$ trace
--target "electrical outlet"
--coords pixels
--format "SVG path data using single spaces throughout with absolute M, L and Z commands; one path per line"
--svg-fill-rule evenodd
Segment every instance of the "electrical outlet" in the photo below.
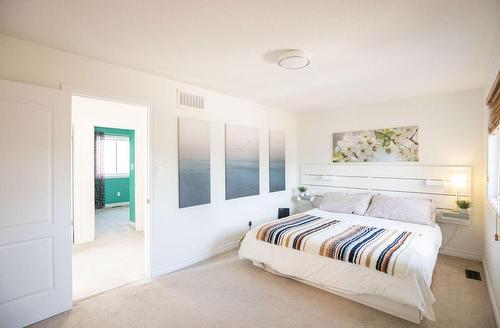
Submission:
M 117 196 L 120 197 L 121 196 L 121 192 L 117 192 Z

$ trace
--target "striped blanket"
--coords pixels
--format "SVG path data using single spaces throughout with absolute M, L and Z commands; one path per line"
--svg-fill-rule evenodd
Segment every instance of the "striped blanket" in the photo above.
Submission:
M 416 233 L 358 225 L 348 225 L 347 223 L 332 219 L 327 219 L 306 214 L 299 214 L 265 224 L 258 229 L 256 237 L 258 240 L 293 249 L 336 259 L 370 268 L 395 276 L 405 276 L 408 271 L 410 258 L 414 251 L 411 244 Z

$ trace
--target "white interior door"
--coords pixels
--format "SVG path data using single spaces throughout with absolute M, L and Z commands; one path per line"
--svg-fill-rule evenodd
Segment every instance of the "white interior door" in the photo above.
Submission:
M 0 80 L 0 272 L 0 327 L 18 327 L 30 324 L 70 309 L 72 304 L 71 289 L 71 242 L 70 195 L 71 191 L 70 170 L 71 151 L 70 138 L 70 108 L 71 104 L 70 95 L 63 91 L 33 86 L 4 80 Z

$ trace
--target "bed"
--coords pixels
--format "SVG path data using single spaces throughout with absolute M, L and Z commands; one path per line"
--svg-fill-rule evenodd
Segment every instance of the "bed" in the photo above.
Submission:
M 333 226 L 326 228 L 324 234 L 331 233 L 337 229 L 336 233 L 352 226 L 361 226 L 393 231 L 404 231 L 413 234 L 412 249 L 406 263 L 407 270 L 398 274 L 389 274 L 380 270 L 321 255 L 263 241 L 259 234 L 266 225 L 272 225 L 275 220 L 263 223 L 247 232 L 239 250 L 239 258 L 251 260 L 255 265 L 271 273 L 294 279 L 415 323 L 420 323 L 423 317 L 435 320 L 433 305 L 436 301 L 431 290 L 432 277 L 442 239 L 441 229 L 438 224 L 426 225 L 403 222 L 364 215 L 338 213 L 314 208 L 301 214 L 321 219 Z M 459 171 L 464 172 L 470 182 L 470 168 L 413 166 L 403 168 L 384 170 L 385 176 L 375 167 L 369 166 L 354 167 L 358 175 L 352 175 L 352 168 L 348 167 L 345 177 L 352 182 L 346 185 L 351 187 L 353 178 L 359 187 L 362 178 L 373 187 L 374 176 L 382 184 L 386 183 L 385 179 L 390 180 L 392 187 L 388 189 L 360 188 L 354 191 L 366 191 L 391 194 L 398 193 L 406 195 L 410 194 L 433 199 L 440 209 L 449 208 L 457 195 L 448 190 L 449 177 Z M 309 188 L 314 187 L 314 180 L 318 185 L 314 192 L 343 189 L 353 191 L 350 187 L 331 186 L 338 183 L 337 179 L 324 179 L 325 174 L 336 177 L 346 168 L 317 167 L 306 169 L 310 176 L 302 177 L 302 182 L 308 181 Z M 421 191 L 415 192 L 408 188 L 410 182 Z M 396 183 L 399 178 L 406 191 L 398 191 L 400 185 Z M 440 185 L 435 182 L 442 180 L 444 184 Z M 427 183 L 430 176 L 433 182 Z M 367 170 L 371 175 L 364 174 Z
M 432 275 L 441 241 L 441 230 L 437 224 L 433 227 L 357 215 L 327 212 L 319 209 L 313 209 L 305 213 L 325 218 L 332 218 L 350 224 L 360 224 L 384 228 L 396 229 L 415 232 L 421 234 L 419 242 L 419 253 L 414 257 L 409 274 L 404 278 L 397 278 L 382 272 L 343 261 L 335 260 L 325 256 L 315 255 L 268 243 L 256 239 L 256 234 L 260 226 L 254 228 L 246 234 L 239 251 L 239 257 L 251 260 L 255 265 L 273 273 L 293 278 L 331 292 L 404 318 L 413 322 L 419 322 L 422 315 L 434 321 L 432 306 L 435 300 L 430 289 Z

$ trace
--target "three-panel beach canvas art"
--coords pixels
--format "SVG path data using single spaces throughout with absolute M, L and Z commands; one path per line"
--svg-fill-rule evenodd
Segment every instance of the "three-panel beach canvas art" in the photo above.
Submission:
M 179 183 L 179 207 L 183 208 L 211 203 L 210 122 L 196 119 L 178 118 Z M 260 130 L 256 128 L 225 124 L 225 199 L 227 200 L 256 195 L 260 195 Z M 278 131 L 269 131 L 269 192 L 282 191 L 286 189 L 285 154 L 285 133 Z
M 225 164 L 226 182 L 226 199 L 230 199 L 256 195 L 260 193 L 259 146 L 259 129 L 226 124 L 225 130 L 226 136 Z
M 272 192 L 281 191 L 286 189 L 285 152 L 285 133 L 278 131 L 270 131 L 269 134 L 269 191 Z
M 179 163 L 179 207 L 181 208 L 199 205 L 211 203 L 210 180 L 210 125 L 208 121 L 197 120 L 193 119 L 179 118 L 178 123 L 178 141 Z

